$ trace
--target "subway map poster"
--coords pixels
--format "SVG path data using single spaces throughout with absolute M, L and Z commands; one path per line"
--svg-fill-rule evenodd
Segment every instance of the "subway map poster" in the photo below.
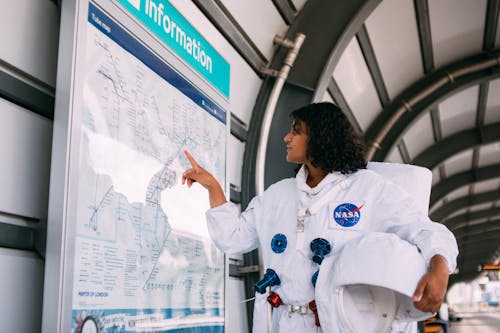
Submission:
M 205 221 L 205 212 L 209 207 L 207 191 L 197 184 L 190 188 L 181 185 L 182 172 L 190 166 L 183 152 L 188 151 L 224 185 L 226 176 L 226 112 L 93 4 L 89 2 L 81 124 L 80 154 L 78 167 L 75 250 L 72 305 L 72 332 L 80 333 L 95 332 L 224 332 L 224 255 L 214 247 L 209 237 Z

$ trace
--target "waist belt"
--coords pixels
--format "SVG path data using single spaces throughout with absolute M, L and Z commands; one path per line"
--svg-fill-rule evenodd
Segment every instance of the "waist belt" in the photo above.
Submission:
M 297 313 L 303 315 L 311 314 L 314 313 L 309 307 L 309 305 L 305 305 L 299 306 L 301 305 L 295 305 L 283 304 L 282 306 L 286 307 L 286 310 L 290 313 Z
M 275 308 L 282 306 L 285 307 L 286 311 L 290 313 L 290 314 L 295 313 L 302 315 L 314 314 L 315 318 L 315 322 L 316 326 L 320 326 L 319 318 L 316 303 L 314 299 L 306 305 L 295 305 L 283 304 L 283 303 L 280 297 L 277 293 L 271 291 L 267 299 L 271 306 Z

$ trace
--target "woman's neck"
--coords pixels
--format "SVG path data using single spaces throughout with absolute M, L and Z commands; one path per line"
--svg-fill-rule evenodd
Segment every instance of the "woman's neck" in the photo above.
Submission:
M 321 169 L 313 166 L 310 164 L 306 164 L 305 166 L 307 169 L 308 173 L 306 181 L 307 185 L 312 188 L 316 187 L 325 177 L 327 173 Z

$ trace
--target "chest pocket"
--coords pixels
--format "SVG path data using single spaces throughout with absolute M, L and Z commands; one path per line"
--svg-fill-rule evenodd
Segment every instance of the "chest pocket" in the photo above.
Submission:
M 328 218 L 328 229 L 332 230 L 353 231 L 363 231 L 368 229 L 368 210 L 363 200 L 347 200 L 342 202 L 338 201 L 329 203 L 328 210 L 329 217 Z

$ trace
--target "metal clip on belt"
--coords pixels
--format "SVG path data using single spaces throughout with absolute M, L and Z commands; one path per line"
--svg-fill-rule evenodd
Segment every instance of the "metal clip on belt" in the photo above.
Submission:
M 309 309 L 309 306 L 307 305 L 299 306 L 301 305 L 285 305 L 288 312 L 291 313 L 297 313 L 302 315 L 306 315 L 313 312 Z
M 282 300 L 278 294 L 272 291 L 271 291 L 267 299 L 270 305 L 275 308 L 282 306 L 284 306 L 290 317 L 292 313 L 297 313 L 301 315 L 314 314 L 315 318 L 315 322 L 316 326 L 320 326 L 316 303 L 313 299 L 309 304 L 301 306 L 299 305 L 293 305 L 283 304 Z

